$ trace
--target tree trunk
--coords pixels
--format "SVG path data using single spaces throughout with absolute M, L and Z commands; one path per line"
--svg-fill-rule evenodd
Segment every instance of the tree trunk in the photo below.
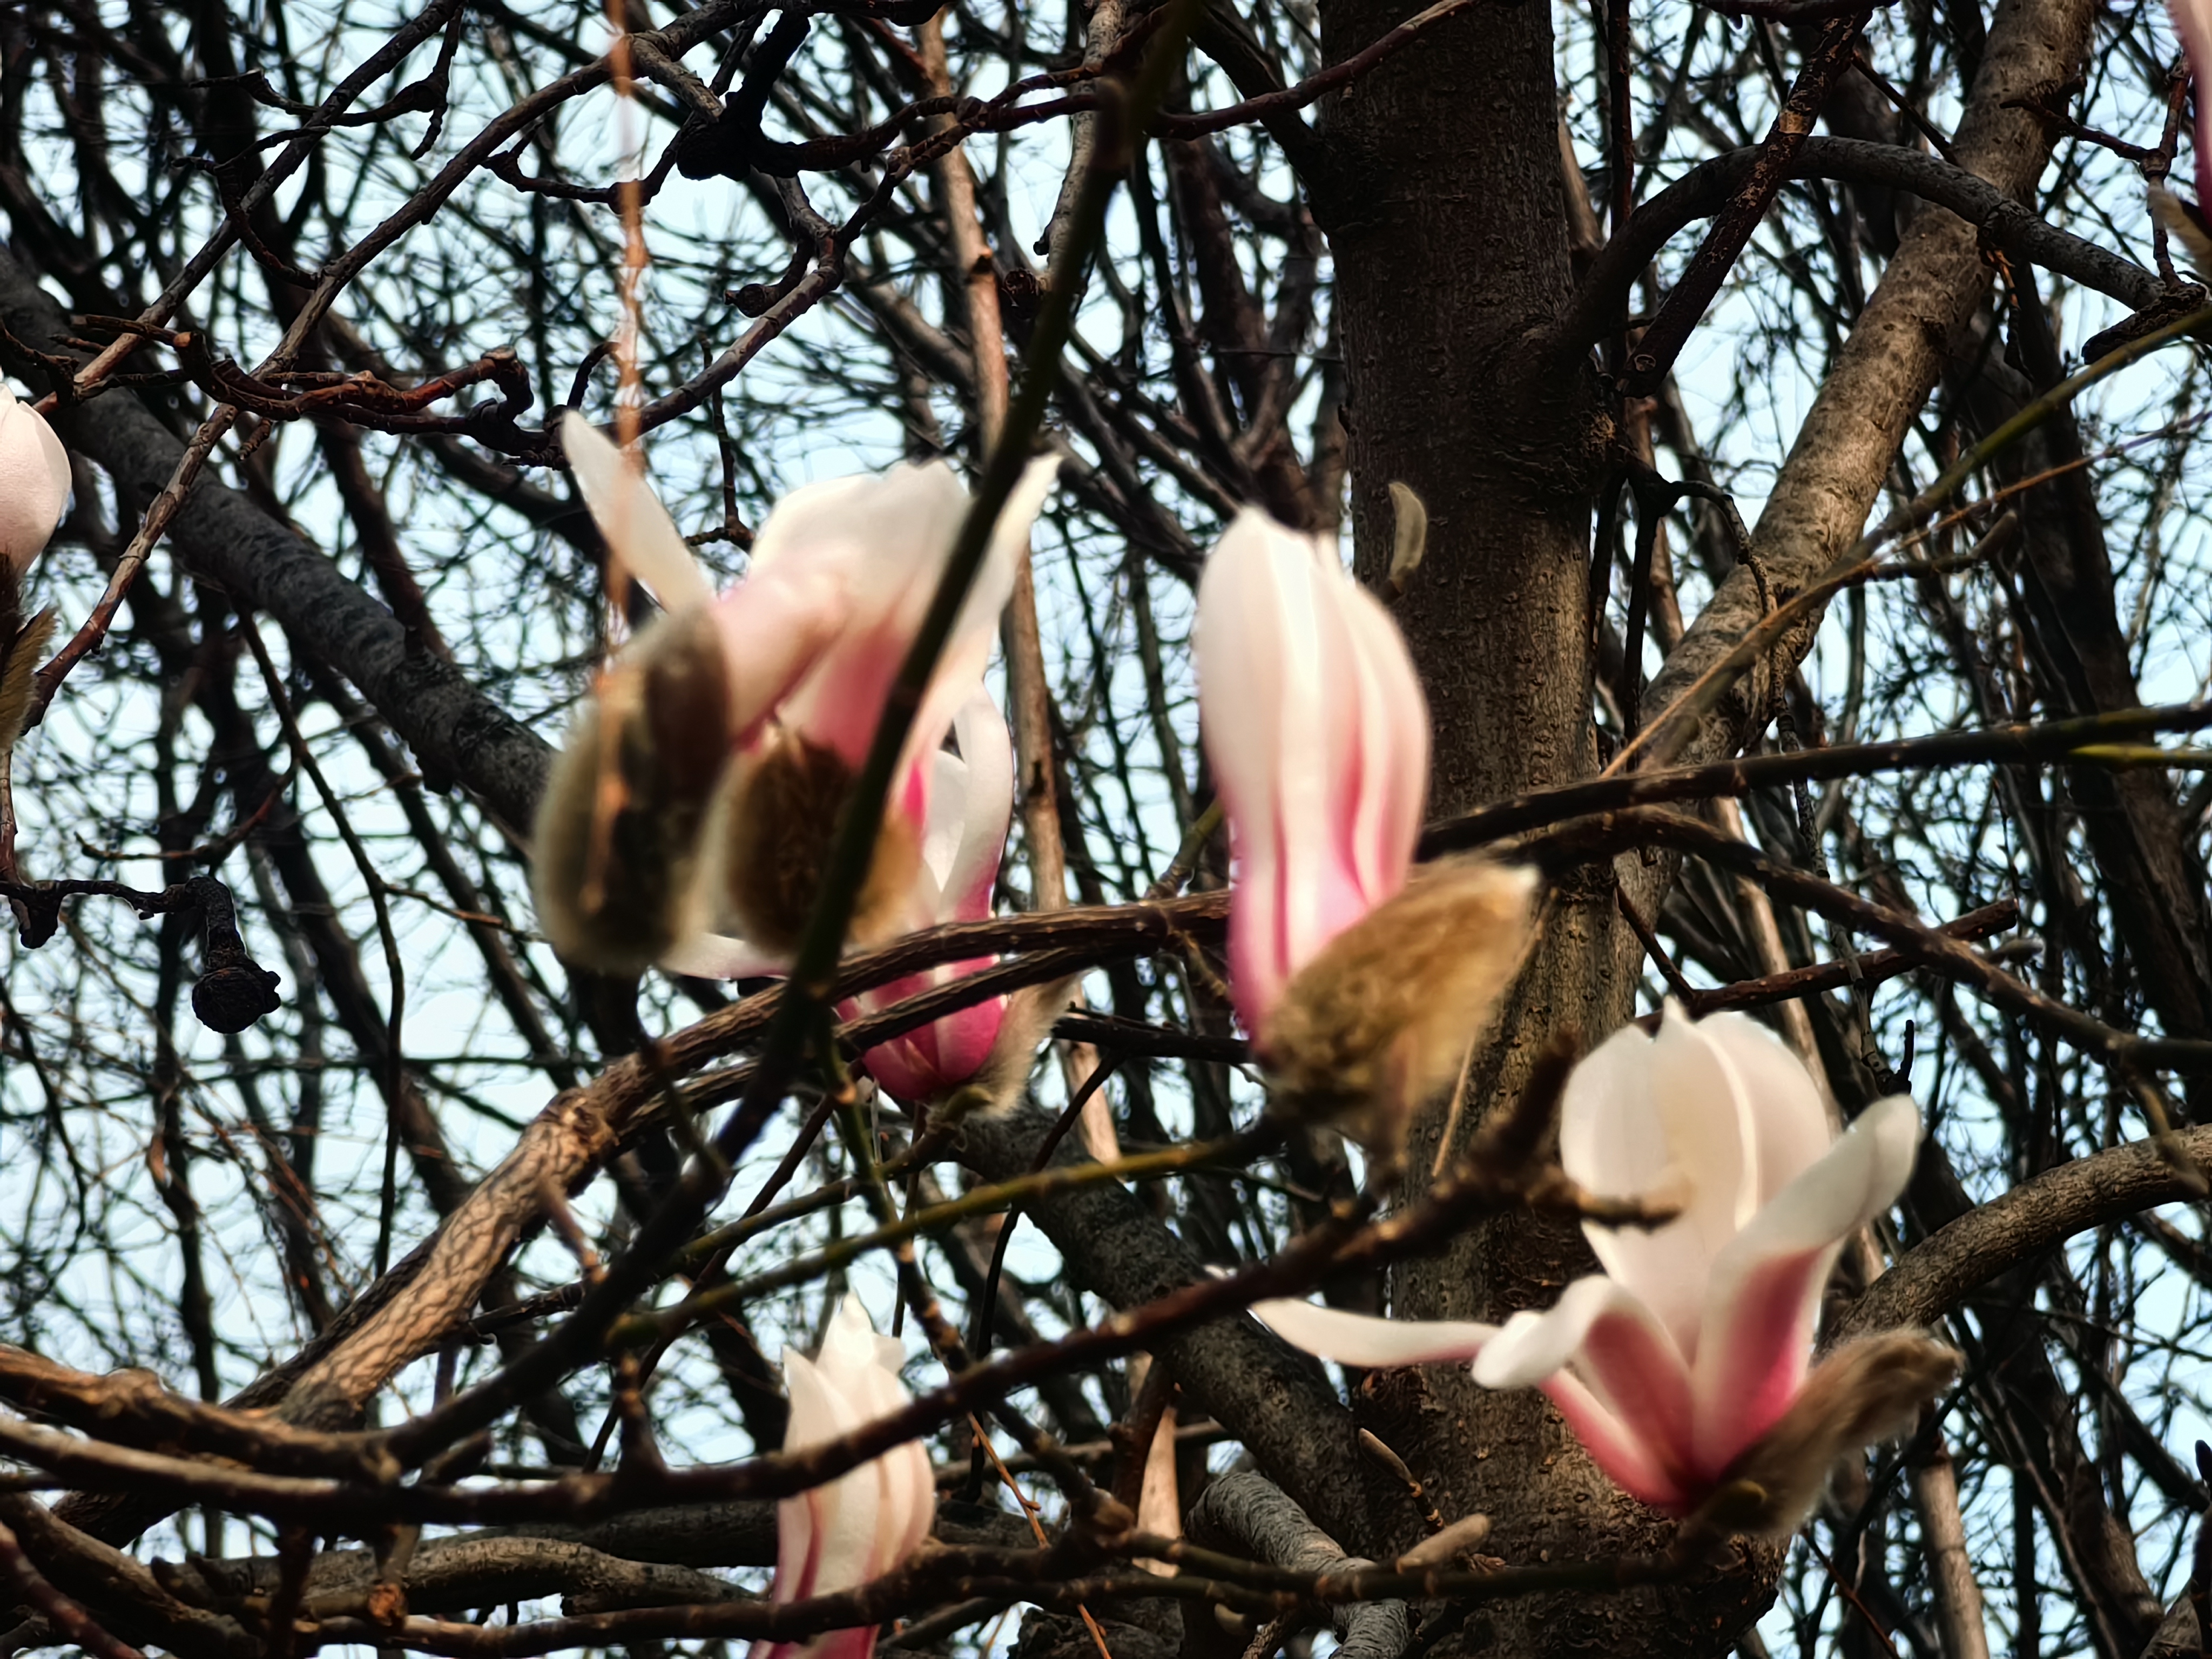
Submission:
M 1331 187 L 1322 199 L 1335 255 L 1358 569 L 1371 581 L 1391 554 L 1389 482 L 1410 483 L 1429 509 L 1428 556 L 1397 608 L 1431 698 L 1437 745 L 1431 811 L 1443 815 L 1595 769 L 1586 629 L 1587 528 L 1607 425 L 1595 375 L 1532 375 L 1528 346 L 1572 289 L 1547 9 L 1525 3 L 1456 18 L 1334 100 L 1327 111 Z M 1923 209 L 1850 341 L 1774 493 L 1759 540 L 1784 580 L 1801 583 L 1859 531 L 1904 428 L 1988 288 L 1971 229 L 1941 210 Z M 1489 1511 L 1501 1553 L 1522 1561 L 1652 1547 L 1669 1530 L 1598 1473 L 1540 1395 L 1487 1394 L 1455 1369 L 1376 1373 L 1363 1389 L 1371 1425 L 1458 1509 Z M 1435 1109 L 1413 1138 L 1416 1176 L 1519 1087 L 1533 1056 L 1556 1031 L 1600 1039 L 1631 1015 L 1641 957 L 1616 912 L 1612 870 L 1596 866 L 1553 892 L 1539 946 L 1474 1074 L 1458 1123 Z M 1662 1592 L 1508 1606 L 1469 1626 L 1464 1644 L 1517 1653 L 1722 1653 L 1771 1594 L 1774 1553 L 1740 1547 L 1726 1572 Z M 2035 8 L 2009 0 L 1999 9 L 1959 142 L 1963 158 L 2010 193 L 2025 194 L 2049 154 L 2043 133 L 2007 99 L 2062 79 L 2081 55 L 2087 13 L 2080 0 Z M 1498 1318 L 1518 1307 L 1545 1304 L 1593 1263 L 1574 1229 L 1511 1218 L 1474 1231 L 1443 1257 L 1398 1270 L 1392 1310 L 1400 1317 Z M 1328 57 L 1340 61 L 1413 9 L 1401 0 L 1324 0 L 1320 15 Z M 1676 689 L 1756 619 L 1739 580 L 1700 623 L 1662 683 Z M 1672 860 L 1630 878 L 1648 915 L 1672 876 Z M 1737 708 L 1698 747 L 1733 753 L 1749 723 Z
M 1388 484 L 1407 483 L 1428 508 L 1427 556 L 1396 607 L 1430 697 L 1437 744 L 1430 812 L 1440 816 L 1595 770 L 1585 618 L 1589 515 L 1609 428 L 1593 365 L 1574 376 L 1534 375 L 1532 345 L 1573 287 L 1547 8 L 1527 3 L 1467 14 L 1357 82 L 1326 112 L 1335 199 L 1326 200 L 1349 395 L 1346 410 L 1358 568 L 1370 583 L 1389 563 L 1393 527 Z M 1362 1389 L 1369 1422 L 1455 1514 L 1480 1510 L 1494 1517 L 1498 1553 L 1522 1562 L 1654 1547 L 1668 1529 L 1597 1471 L 1540 1395 L 1480 1390 L 1462 1369 L 1376 1372 Z M 1539 949 L 1478 1066 L 1455 1141 L 1494 1103 L 1516 1094 L 1535 1054 L 1561 1029 L 1601 1037 L 1632 1013 L 1637 959 L 1602 868 L 1554 893 Z M 1768 1590 L 1765 1575 L 1674 1591 L 1509 1603 L 1486 1610 L 1459 1638 L 1466 1647 L 1528 1656 L 1581 1651 L 1683 1654 L 1726 1647 Z M 1555 1300 L 1559 1285 L 1594 1266 L 1574 1229 L 1511 1218 L 1481 1227 L 1439 1259 L 1406 1264 L 1394 1279 L 1393 1313 L 1407 1318 L 1488 1318 Z M 1340 61 L 1414 9 L 1396 0 L 1325 0 L 1320 14 L 1327 56 Z M 1438 1109 L 1416 1131 L 1411 1154 L 1416 1178 L 1430 1168 L 1448 1127 Z M 1362 1540 L 1378 1555 L 1411 1540 Z

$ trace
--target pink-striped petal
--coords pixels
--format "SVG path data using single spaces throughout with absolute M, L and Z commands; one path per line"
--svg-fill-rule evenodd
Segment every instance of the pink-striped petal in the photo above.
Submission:
M 1539 1385 L 1558 1409 L 1585 1450 L 1614 1483 L 1639 1501 L 1674 1516 L 1686 1513 L 1693 1502 L 1691 1493 L 1655 1455 L 1651 1447 L 1634 1434 L 1572 1373 L 1564 1370 L 1553 1372 Z
M 1870 1106 L 1822 1158 L 1771 1200 L 1715 1261 L 1707 1289 L 1706 1337 L 1693 1361 L 1694 1442 L 1699 1466 L 1717 1472 L 1775 1424 L 1803 1384 L 1815 1321 L 1827 1276 L 1845 1237 L 1894 1204 L 1910 1177 L 1921 1133 L 1917 1107 L 1908 1097 L 1893 1097 Z
M 1299 1299 L 1273 1298 L 1255 1302 L 1249 1311 L 1291 1345 L 1322 1358 L 1363 1367 L 1391 1366 L 1436 1362 L 1465 1362 L 1475 1358 L 1500 1331 L 1496 1325 L 1476 1322 L 1395 1321 L 1324 1307 Z
M 1475 1382 L 1493 1389 L 1538 1385 L 1569 1368 L 1641 1451 L 1639 1455 L 1677 1486 L 1686 1487 L 1696 1479 L 1691 1442 L 1692 1416 L 1690 1368 L 1669 1332 L 1637 1296 L 1607 1277 L 1589 1276 L 1573 1282 L 1549 1311 L 1516 1313 L 1474 1364 Z
M 1338 933 L 1403 884 L 1426 783 L 1426 709 L 1401 638 L 1379 605 L 1346 574 L 1331 548 L 1249 509 L 1237 517 L 1210 557 L 1200 586 L 1194 636 L 1204 743 L 1230 826 L 1237 874 L 1231 923 L 1231 993 L 1248 1030 L 1259 1030 L 1290 977 Z

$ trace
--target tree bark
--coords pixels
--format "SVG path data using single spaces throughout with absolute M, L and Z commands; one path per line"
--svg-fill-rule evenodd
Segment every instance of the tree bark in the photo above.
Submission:
M 1531 374 L 1532 345 L 1572 289 L 1547 10 L 1522 5 L 1457 18 L 1324 106 L 1332 164 L 1316 207 L 1331 233 L 1346 366 L 1357 567 L 1371 582 L 1390 555 L 1389 483 L 1409 483 L 1430 513 L 1428 557 L 1396 608 L 1430 696 L 1437 744 L 1431 811 L 1443 814 L 1595 769 L 1586 628 L 1587 528 L 1606 425 L 1586 356 L 1571 374 Z M 1759 544 L 1775 581 L 1801 586 L 1858 535 L 1904 434 L 1989 289 L 1973 228 L 1948 211 L 1921 208 L 1815 403 L 1762 519 Z M 1600 1475 L 1538 1396 L 1486 1395 L 1456 1369 L 1374 1375 L 1362 1391 L 1385 1439 L 1462 1506 L 1492 1513 L 1499 1553 L 1522 1559 L 1650 1547 L 1667 1529 Z M 1639 960 L 1602 866 L 1553 894 L 1539 947 L 1471 1071 L 1465 1111 L 1449 1126 L 1433 1109 L 1413 1138 L 1415 1175 L 1516 1090 L 1537 1048 L 1562 1029 L 1601 1039 L 1632 1012 Z M 1514 1653 L 1721 1653 L 1769 1595 L 1774 1554 L 1759 1550 L 1702 1587 L 1501 1609 L 1485 1635 Z M 2034 118 L 2007 102 L 2064 80 L 2082 56 L 2091 12 L 2085 0 L 2004 0 L 1991 30 L 1956 145 L 1960 162 L 2010 196 L 2025 197 L 2048 159 L 2048 138 Z M 1437 1261 L 1407 1264 L 1394 1279 L 1393 1311 L 1400 1317 L 1498 1318 L 1518 1307 L 1547 1304 L 1592 1263 L 1575 1230 L 1513 1219 L 1480 1228 Z M 1732 578 L 1670 659 L 1646 707 L 1661 708 L 1759 619 L 1755 588 L 1747 570 Z M 1400 0 L 1323 0 L 1324 52 L 1338 62 L 1413 9 Z M 1747 687 L 1692 746 L 1698 758 L 1735 752 L 1754 725 Z M 1653 914 L 1675 866 L 1670 860 L 1620 870 L 1644 914 Z M 1374 1553 L 1408 1540 L 1360 1540 Z
M 1357 568 L 1371 585 L 1389 566 L 1394 536 L 1389 484 L 1409 483 L 1428 511 L 1427 556 L 1395 606 L 1429 696 L 1436 743 L 1429 811 L 1442 816 L 1595 770 L 1585 618 L 1589 518 L 1609 427 L 1587 355 L 1571 374 L 1531 374 L 1535 344 L 1573 287 L 1547 8 L 1522 5 L 1476 11 L 1440 27 L 1324 106 L 1333 175 L 1346 185 L 1316 203 L 1335 254 Z M 1369 1422 L 1458 1511 L 1492 1514 L 1498 1553 L 1516 1561 L 1655 1546 L 1665 1529 L 1597 1470 L 1539 1395 L 1481 1391 L 1460 1367 L 1372 1374 L 1360 1401 Z M 1627 1018 L 1636 981 L 1633 936 L 1620 922 L 1603 870 L 1554 894 L 1541 943 L 1476 1064 L 1455 1138 L 1519 1089 L 1530 1063 L 1554 1030 L 1601 1035 Z M 1481 1225 L 1438 1259 L 1404 1264 L 1394 1275 L 1392 1313 L 1402 1318 L 1491 1318 L 1554 1300 L 1559 1285 L 1593 1265 L 1574 1229 L 1516 1219 Z M 1459 1639 L 1516 1654 L 1694 1652 L 1715 1621 L 1698 1597 L 1644 1593 L 1498 1606 Z M 1396 0 L 1324 0 L 1320 12 L 1326 56 L 1340 62 L 1414 9 Z M 1448 1126 L 1434 1109 L 1415 1129 L 1410 1154 L 1416 1179 L 1432 1166 Z M 1724 1597 L 1729 1638 L 1748 1610 L 1740 1588 Z M 1358 1547 L 1387 1557 L 1414 1539 L 1359 1538 Z

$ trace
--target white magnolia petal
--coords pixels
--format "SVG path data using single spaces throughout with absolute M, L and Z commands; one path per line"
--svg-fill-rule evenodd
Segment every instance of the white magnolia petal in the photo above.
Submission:
M 778 1503 L 779 1534 L 775 1599 L 785 1601 L 818 1592 L 826 1543 L 839 1524 L 849 1488 L 850 1474 Z M 787 1452 L 830 1440 L 858 1425 L 857 1413 L 817 1366 L 796 1351 L 787 1350 L 782 1364 L 789 1407 L 784 1449 Z
M 1802 1383 L 1826 1279 L 1844 1239 L 1896 1203 L 1911 1176 L 1920 1139 L 1919 1113 L 1909 1097 L 1879 1101 L 1859 1117 L 1825 1156 L 1777 1195 L 1715 1261 L 1708 1285 L 1705 1340 L 1692 1363 L 1698 1455 L 1722 1466 L 1778 1419 Z
M 1271 1298 L 1253 1304 L 1250 1313 L 1292 1346 L 1323 1359 L 1368 1367 L 1473 1360 L 1498 1333 L 1498 1326 L 1478 1322 L 1397 1321 L 1323 1307 L 1296 1298 Z
M 948 465 L 934 462 L 917 465 L 902 463 L 880 474 L 858 474 L 805 484 L 781 497 L 757 530 L 748 558 L 749 571 L 759 575 L 796 556 L 814 565 L 829 564 L 854 577 L 889 576 L 889 593 L 878 589 L 878 599 L 895 599 L 906 587 L 915 548 L 937 547 L 936 568 L 939 569 L 968 502 L 967 492 Z
M 1586 1191 L 1608 1197 L 1630 1198 L 1653 1188 L 1666 1176 L 1671 1161 L 1652 1093 L 1651 1037 L 1633 1024 L 1620 1027 L 1573 1066 L 1564 1088 L 1560 1110 L 1560 1162 L 1566 1175 Z M 1603 1260 L 1608 1234 L 1592 1233 L 1591 1241 Z
M 1062 463 L 1058 454 L 1049 454 L 1031 459 L 1000 510 L 982 562 L 978 568 L 917 712 L 905 751 L 907 759 L 935 750 L 981 679 L 999 631 L 1000 620 L 1012 593 L 1023 558 L 1026 557 L 1035 522 L 1054 484 Z M 933 594 L 934 582 L 921 596 L 924 605 Z
M 635 465 L 579 411 L 564 410 L 560 424 L 561 442 L 574 477 L 600 532 L 629 574 L 644 585 L 665 610 L 673 611 L 706 605 L 714 598 L 712 586 L 674 522 Z
M 940 819 L 957 829 L 939 878 L 941 897 L 933 921 L 979 920 L 990 914 L 994 886 L 1010 828 L 1015 788 L 1014 757 L 1006 724 L 994 698 L 978 684 L 954 716 L 953 732 L 959 745 L 962 772 L 956 799 L 943 814 L 933 799 L 931 810 L 933 830 Z
M 1684 1214 L 1657 1229 L 1609 1228 L 1586 1222 L 1583 1231 L 1605 1270 L 1658 1315 L 1686 1356 L 1695 1352 L 1705 1278 L 1713 1255 L 1734 1232 L 1742 1157 L 1730 1079 L 1709 1047 L 1693 1037 L 1685 1043 L 1687 1024 L 1670 1018 L 1656 1040 L 1632 1024 L 1616 1032 L 1575 1067 L 1563 1091 L 1561 1138 L 1563 1166 L 1578 1183 L 1599 1195 L 1625 1198 L 1654 1196 L 1684 1204 Z
M 1836 1137 L 1827 1109 L 1806 1066 L 1778 1037 L 1753 1019 L 1740 1013 L 1719 1013 L 1699 1022 L 1697 1028 L 1718 1050 L 1724 1062 L 1734 1070 L 1753 1132 L 1751 1156 L 1753 1209 L 1765 1203 L 1826 1153 Z
M 71 489 L 66 451 L 43 416 L 27 404 L 19 402 L 4 385 L 0 385 L 0 560 L 20 576 L 45 547 L 63 515 Z

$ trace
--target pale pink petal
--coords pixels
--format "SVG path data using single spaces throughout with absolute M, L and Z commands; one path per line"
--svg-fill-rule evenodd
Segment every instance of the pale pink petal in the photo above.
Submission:
M 1571 1073 L 1562 1105 L 1563 1163 L 1577 1181 L 1601 1196 L 1663 1198 L 1683 1206 L 1679 1218 L 1658 1228 L 1607 1228 L 1585 1223 L 1584 1231 L 1607 1273 L 1657 1314 L 1686 1357 L 1695 1358 L 1710 1264 L 1753 1212 L 1746 1154 L 1753 1139 L 1749 1108 L 1715 1044 L 1669 1004 L 1656 1038 L 1645 1038 L 1632 1026 L 1617 1033 Z
M 840 627 L 810 671 L 783 702 L 784 723 L 858 767 L 867 754 L 888 691 L 928 605 L 968 503 L 967 492 L 948 466 L 934 463 L 805 486 L 781 500 L 760 528 L 751 551 L 749 583 L 816 585 L 835 591 Z
M 818 1518 L 812 1593 L 822 1594 L 853 1588 L 869 1577 L 880 1522 L 881 1481 L 872 1462 L 847 1472 L 830 1485 L 832 1498 Z M 855 1298 L 848 1297 L 833 1316 L 813 1370 L 828 1398 L 835 1401 L 840 1435 L 882 1413 L 873 1409 L 867 1374 L 874 1364 L 873 1334 Z M 793 1378 L 793 1430 L 787 1434 L 786 1448 L 812 1442 L 795 1442 L 798 1389 Z
M 1559 1410 L 1585 1450 L 1614 1483 L 1640 1502 L 1678 1516 L 1692 1508 L 1692 1495 L 1654 1456 L 1650 1447 L 1634 1435 L 1571 1372 L 1559 1370 L 1538 1385 Z
M 1433 1362 L 1462 1362 L 1474 1359 L 1498 1333 L 1498 1326 L 1476 1322 L 1396 1321 L 1324 1307 L 1299 1299 L 1270 1297 L 1253 1304 L 1250 1313 L 1293 1346 L 1325 1359 L 1364 1367 L 1395 1366 Z
M 1751 1196 L 1753 1208 L 1765 1204 L 1826 1152 L 1836 1135 L 1827 1109 L 1805 1064 L 1773 1033 L 1743 1014 L 1722 1012 L 1699 1022 L 1697 1030 L 1709 1039 L 1735 1075 L 1739 1097 L 1747 1103 L 1753 1130 Z
M 1371 905 L 1402 888 L 1422 823 L 1429 771 L 1430 734 L 1428 709 L 1404 640 L 1389 613 L 1354 584 L 1349 586 L 1357 599 L 1346 603 L 1340 612 L 1357 676 L 1358 730 L 1355 742 L 1358 776 L 1348 789 L 1358 806 L 1350 848 L 1354 871 Z M 1334 556 L 1323 547 L 1323 556 L 1333 564 Z
M 562 448 L 578 487 L 605 540 L 628 574 L 645 586 L 664 608 L 672 611 L 703 605 L 713 598 L 713 588 L 688 545 L 636 465 L 576 410 L 570 409 L 563 411 L 559 426 Z
M 717 598 L 712 607 L 731 681 L 732 730 L 740 746 L 751 743 L 771 716 L 787 713 L 783 707 L 794 688 L 814 675 L 849 624 L 849 596 L 833 574 L 794 565 L 773 575 L 750 576 Z M 880 695 L 867 719 L 870 731 L 880 709 Z
M 778 1504 L 778 1558 L 773 1595 L 775 1601 L 788 1602 L 818 1592 L 828 1538 L 842 1512 L 849 1487 L 849 1475 L 781 1500 Z M 789 1408 L 784 1449 L 788 1452 L 836 1437 L 858 1425 L 857 1414 L 821 1369 L 796 1352 L 786 1351 L 783 1365 Z
M 1257 1032 L 1291 975 L 1338 933 L 1402 884 L 1425 776 L 1426 717 L 1408 720 L 1419 695 L 1395 628 L 1316 538 L 1290 532 L 1250 508 L 1239 514 L 1209 558 L 1200 585 L 1194 636 L 1204 744 L 1230 826 L 1237 876 L 1230 928 L 1231 992 L 1248 1029 Z
M 934 752 L 981 678 L 1038 515 L 1054 486 L 1061 465 L 1060 456 L 1048 454 L 1030 460 L 994 525 L 991 538 L 915 716 L 904 755 L 908 760 Z M 935 592 L 934 579 L 922 596 L 924 605 Z
M 1692 1479 L 1691 1378 L 1688 1365 L 1671 1334 L 1640 1299 L 1609 1279 L 1590 1275 L 1571 1284 L 1555 1306 L 1545 1313 L 1520 1312 L 1510 1320 L 1474 1365 L 1474 1381 L 1485 1387 L 1501 1389 L 1542 1384 L 1559 1371 L 1570 1367 L 1650 1464 L 1680 1486 Z
M 2212 84 L 2207 84 L 2212 75 L 2212 4 L 2206 0 L 2169 0 L 2169 10 L 2187 57 L 2196 85 L 2194 89 L 2197 109 L 2194 153 L 2198 203 L 2202 207 L 2212 203 Z
M 1766 1205 L 1714 1263 L 1707 1292 L 1706 1338 L 1693 1362 L 1694 1439 L 1700 1466 L 1717 1472 L 1775 1423 L 1803 1383 L 1819 1304 L 1831 1269 L 1844 1238 L 1894 1204 L 1910 1177 L 1920 1137 L 1918 1110 L 1911 1098 L 1899 1096 L 1878 1102 L 1858 1118 L 1826 1155 Z
M 0 559 L 20 577 L 44 548 L 61 520 L 71 488 L 66 451 L 43 416 L 28 404 L 18 402 L 10 389 L 0 384 Z
M 930 921 L 978 921 L 990 915 L 999 866 L 1010 828 L 1015 785 L 1013 755 L 1006 726 L 994 700 L 978 684 L 955 714 L 952 731 L 961 750 L 958 757 L 941 754 L 930 806 L 930 826 L 924 842 L 924 861 L 939 890 Z

